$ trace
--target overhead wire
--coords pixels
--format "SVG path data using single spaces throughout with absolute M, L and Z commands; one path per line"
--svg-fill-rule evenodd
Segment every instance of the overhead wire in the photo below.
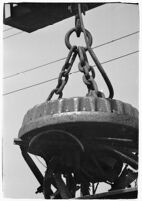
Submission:
M 3 94 L 3 96 L 9 95 L 10 94 L 17 93 L 17 92 L 25 90 L 30 88 L 44 84 L 58 79 L 58 77 L 54 77 L 56 78 L 49 79 L 42 82 L 37 83 L 26 87 L 11 91 Z M 103 62 L 101 62 L 101 64 L 105 64 L 119 59 L 129 56 L 133 54 L 135 54 L 139 52 L 139 50 L 134 51 L 123 55 L 122 55 L 118 57 L 113 58 L 109 60 L 107 60 Z M 78 71 L 74 71 L 70 73 L 70 75 L 76 73 L 80 72 Z M 92 66 L 95 67 L 95 66 L 96 65 Z
M 138 50 L 131 52 L 124 55 L 122 55 L 118 57 L 113 58 L 109 60 L 102 62 L 101 63 L 101 64 L 105 64 L 119 59 L 129 56 L 133 54 L 135 54 L 139 52 Z M 78 71 L 71 72 L 70 74 L 72 74 L 80 72 L 81 71 L 76 70 Z M 92 66 L 94 67 L 97 65 Z
M 58 77 L 54 78 L 53 78 L 42 82 L 31 85 L 20 89 L 16 90 L 3 94 L 4 96 L 7 95 L 18 92 L 24 90 L 31 88 L 36 86 L 41 85 L 45 83 L 53 81 L 58 79 Z
M 44 64 L 37 66 L 36 66 L 32 68 L 30 68 L 26 70 L 13 74 L 3 77 L 3 79 L 6 79 L 14 77 L 19 75 L 25 73 L 41 68 L 42 68 L 51 64 L 54 64 L 55 63 L 66 59 L 66 57 L 65 57 L 58 59 Z M 101 44 L 96 46 L 92 47 L 92 49 L 95 49 L 106 45 L 112 43 L 116 41 L 118 41 L 125 38 L 129 37 L 138 33 L 140 32 L 138 31 L 133 32 L 131 33 L 120 37 L 107 42 Z
M 44 163 L 37 157 L 39 156 L 34 155 L 37 160 L 43 167 L 47 168 L 46 164 L 45 166 Z
M 100 47 L 114 42 L 117 41 L 119 41 L 120 40 L 128 37 L 136 34 L 140 32 L 138 31 L 134 31 L 136 32 L 133 32 L 129 34 L 127 34 L 118 38 L 112 40 L 105 43 L 103 43 L 92 48 L 92 49 Z
M 63 57 L 63 58 L 52 61 L 44 64 L 42 64 L 38 66 L 34 67 L 30 69 L 25 70 L 11 75 L 5 77 L 2 79 L 6 79 L 17 76 L 20 74 L 21 74 L 31 71 L 36 70 L 36 69 L 44 67 L 48 65 L 53 64 L 60 61 L 65 60 L 66 57 Z
M 16 33 L 3 38 L 4 39 L 6 39 L 12 37 L 16 35 L 18 35 L 24 32 L 22 31 Z
M 11 28 L 13 27 L 6 29 L 2 32 L 6 32 L 14 28 Z

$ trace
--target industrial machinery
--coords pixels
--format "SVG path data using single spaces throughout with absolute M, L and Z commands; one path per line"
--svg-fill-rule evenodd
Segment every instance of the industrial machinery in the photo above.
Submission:
M 75 14 L 75 27 L 68 31 L 65 37 L 65 43 L 69 51 L 69 53 L 59 75 L 57 86 L 51 92 L 45 102 L 30 109 L 25 116 L 17 138 L 13 141 L 20 146 L 21 152 L 23 157 L 39 182 L 40 186 L 36 192 L 43 192 L 45 199 L 66 199 L 78 197 L 76 192 L 80 190 L 82 196 L 78 199 L 92 199 L 115 198 L 137 198 L 138 142 L 138 113 L 137 109 L 127 103 L 113 99 L 114 91 L 111 83 L 100 62 L 92 49 L 92 36 L 90 32 L 86 30 L 83 23 L 82 14 L 87 10 L 87 4 L 77 4 L 70 4 L 72 10 L 74 9 L 73 13 L 66 12 L 66 17 Z M 63 98 L 63 90 L 68 81 L 71 69 L 77 56 L 79 59 L 78 69 L 83 75 L 83 82 L 87 85 L 88 92 L 85 97 L 81 97 Z M 105 97 L 104 93 L 100 92 L 95 79 L 95 73 L 94 68 L 90 65 L 86 54 L 89 53 L 96 66 L 104 79 L 109 91 L 109 97 Z M 45 174 L 43 176 L 28 153 L 42 157 L 45 160 L 47 167 Z M 79 38 L 82 33 L 85 39 L 86 47 L 73 45 L 70 42 L 70 36 L 74 31 Z M 26 25 L 27 21 L 19 14 L 18 18 L 12 17 L 6 20 L 5 24 L 10 24 L 18 28 L 18 22 L 23 21 Z M 110 190 L 104 193 L 96 194 L 97 187 L 100 182 L 104 182 L 110 185 Z M 25 28 L 29 32 L 35 30 L 39 27 L 32 27 L 32 20 L 31 23 L 31 28 L 27 26 L 21 26 L 24 31 Z M 28 13 L 26 16 L 31 14 L 28 5 L 24 4 Z M 53 95 L 58 95 L 58 100 L 51 100 Z M 88 5 L 94 7 L 99 5 L 94 3 Z M 47 22 L 39 26 L 42 27 L 47 26 Z M 135 182 L 134 188 L 130 185 Z M 54 18 L 51 24 L 57 20 Z M 18 21 L 11 21 L 15 18 Z

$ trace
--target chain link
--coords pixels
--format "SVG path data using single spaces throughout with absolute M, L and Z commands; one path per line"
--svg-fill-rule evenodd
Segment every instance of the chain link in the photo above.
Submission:
M 83 73 L 83 81 L 86 85 L 88 89 L 89 94 L 92 90 L 98 97 L 103 97 L 103 94 L 99 91 L 96 83 L 94 79 L 95 79 L 95 72 L 93 67 L 89 65 L 88 59 L 86 53 L 86 51 L 88 51 L 93 60 L 104 79 L 108 87 L 109 91 L 109 98 L 113 98 L 114 92 L 113 93 L 113 88 L 110 81 L 103 68 L 101 64 L 93 51 L 91 47 L 92 45 L 92 36 L 90 32 L 84 28 L 83 20 L 82 18 L 82 14 L 83 10 L 85 12 L 84 8 L 81 8 L 81 4 L 79 2 L 78 7 L 78 12 L 75 17 L 75 27 L 68 31 L 65 37 L 65 43 L 68 49 L 70 50 L 66 59 L 65 63 L 62 68 L 58 78 L 58 82 L 56 88 L 51 91 L 47 99 L 47 101 L 51 100 L 54 94 L 58 95 L 58 99 L 62 98 L 63 94 L 63 90 L 68 81 L 70 71 L 78 53 L 79 59 L 80 61 L 78 65 L 79 71 Z M 81 32 L 83 32 L 85 41 L 86 43 L 86 47 L 83 47 L 79 46 L 79 47 L 71 45 L 69 40 L 71 35 L 74 32 L 76 32 L 77 37 L 80 37 Z
M 62 98 L 63 94 L 63 92 L 62 92 L 65 86 L 66 85 L 69 78 L 69 74 L 71 70 L 73 64 L 77 55 L 77 46 L 72 46 L 72 48 L 71 48 L 67 57 L 65 63 L 62 68 L 58 78 L 58 82 L 56 88 L 51 91 L 47 99 L 47 101 L 51 100 L 51 98 L 52 98 L 54 94 L 59 95 L 58 99 Z
M 86 43 L 86 48 L 92 58 L 101 74 L 109 90 L 109 98 L 113 98 L 114 94 L 114 91 L 111 83 L 109 79 L 102 66 L 97 57 L 93 51 L 90 44 L 89 44 L 86 30 L 83 23 L 81 5 L 79 2 L 78 7 L 78 14 L 80 22 L 81 29 L 84 34 L 84 38 Z
M 84 47 L 80 47 L 79 45 L 78 49 L 78 53 L 80 61 L 78 67 L 80 72 L 81 71 L 83 74 L 84 72 L 83 78 L 83 82 L 87 85 L 88 91 L 89 93 L 92 90 L 96 92 L 97 95 L 98 91 L 98 88 L 96 83 L 94 79 L 95 77 L 95 72 L 93 67 L 89 65 L 87 57 L 85 50 L 85 48 Z
M 77 13 L 75 17 L 75 23 L 76 33 L 77 37 L 80 37 L 81 32 L 83 32 L 80 19 L 78 11 Z M 87 10 L 88 9 L 87 4 L 81 4 L 81 11 L 85 16 L 85 10 Z M 77 10 L 78 10 L 78 6 L 77 5 Z
M 75 25 L 76 31 L 75 29 L 77 37 L 80 37 L 81 32 L 82 32 L 80 20 L 78 15 L 76 15 L 75 18 Z

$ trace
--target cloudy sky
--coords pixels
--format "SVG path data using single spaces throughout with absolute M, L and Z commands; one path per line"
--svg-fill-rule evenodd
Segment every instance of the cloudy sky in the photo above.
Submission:
M 3 123 L 3 176 L 4 180 L 3 187 L 4 193 L 6 197 L 15 198 L 43 198 L 42 194 L 35 195 L 36 188 L 40 186 L 25 162 L 22 157 L 18 146 L 13 144 L 13 139 L 17 138 L 19 129 L 21 128 L 23 118 L 28 109 L 45 101 L 49 93 L 57 85 L 57 80 L 49 81 L 50 80 L 57 77 L 64 63 L 64 60 L 48 65 L 44 64 L 66 57 L 69 52 L 64 43 L 64 37 L 67 31 L 74 27 L 74 16 L 51 26 L 46 27 L 30 34 L 26 33 L 14 28 L 4 25 L 3 30 L 4 36 L 3 45 L 4 54 L 3 85 L 3 100 L 4 104 Z M 109 3 L 107 4 L 91 10 L 87 12 L 84 18 L 85 27 L 92 33 L 93 39 L 93 43 L 92 48 L 111 41 L 112 42 L 94 49 L 94 50 L 100 61 L 103 63 L 107 61 L 103 66 L 109 77 L 114 88 L 114 98 L 129 103 L 138 109 L 138 60 L 139 18 L 139 9 L 137 5 L 120 3 Z M 86 87 L 83 83 L 81 73 L 75 73 L 70 76 L 70 78 L 64 90 L 64 97 L 81 96 L 85 96 L 87 91 Z M 108 94 L 108 91 L 102 78 L 96 68 L 96 79 L 99 89 L 103 91 L 107 98 Z M 77 40 L 74 34 L 71 39 L 71 44 L 84 44 L 83 37 Z M 45 169 L 33 156 L 33 158 L 44 174 Z M 72 72 L 78 70 L 78 58 L 72 69 Z M 23 73 L 19 73 L 22 72 L 43 65 L 42 67 Z M 106 187 L 102 185 L 99 187 L 98 192 L 101 192 Z M 38 83 L 43 83 L 36 86 L 27 88 Z M 92 60 L 89 59 L 90 64 L 94 65 Z

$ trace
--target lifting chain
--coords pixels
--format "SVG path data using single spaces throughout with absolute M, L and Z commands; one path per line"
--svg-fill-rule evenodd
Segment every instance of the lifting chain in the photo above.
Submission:
M 89 93 L 91 90 L 96 92 L 97 95 L 98 91 L 98 88 L 96 83 L 94 79 L 95 77 L 95 72 L 93 67 L 89 65 L 85 50 L 85 48 L 84 47 L 80 47 L 79 45 L 78 49 L 78 53 L 80 60 L 78 67 L 80 72 L 84 73 L 83 78 L 84 83 L 87 85 L 88 91 Z
M 112 85 L 109 79 L 102 66 L 97 57 L 93 51 L 91 47 L 92 45 L 92 36 L 90 32 L 84 28 L 84 26 L 82 16 L 82 11 L 85 15 L 85 12 L 83 8 L 81 8 L 81 4 L 79 2 L 78 7 L 78 12 L 76 16 L 75 17 L 75 27 L 68 31 L 65 37 L 65 43 L 68 49 L 69 49 L 69 53 L 59 75 L 58 82 L 56 88 L 51 91 L 47 99 L 47 101 L 51 100 L 51 99 L 54 94 L 58 95 L 58 99 L 62 98 L 63 94 L 63 90 L 68 81 L 70 72 L 77 55 L 79 56 L 80 63 L 79 61 L 78 67 L 80 72 L 84 73 L 83 78 L 83 82 L 87 85 L 88 91 L 88 93 L 92 91 L 94 91 L 95 92 L 97 96 L 104 96 L 98 89 L 97 85 L 94 79 L 95 77 L 95 72 L 93 67 L 89 65 L 88 59 L 87 58 L 86 51 L 88 51 L 93 60 L 104 79 L 108 87 L 109 91 L 109 98 L 113 98 L 114 93 Z M 80 38 L 81 31 L 84 35 L 85 43 L 86 43 L 86 47 L 76 46 L 72 46 L 69 41 L 70 37 L 73 32 L 75 32 L 78 38 L 79 36 Z
M 82 10 L 80 2 L 78 5 L 78 14 L 79 16 L 81 29 L 84 35 L 84 37 L 86 44 L 86 48 L 89 53 L 91 56 L 97 67 L 104 79 L 108 87 L 109 91 L 109 98 L 113 98 L 114 94 L 113 88 L 111 83 L 109 79 L 102 66 L 97 57 L 93 51 L 91 47 L 92 43 L 91 45 L 89 44 L 87 31 L 84 27 L 82 16 Z
M 51 91 L 47 99 L 47 101 L 51 100 L 51 99 L 54 94 L 54 93 L 60 96 L 58 97 L 59 99 L 62 98 L 63 94 L 63 92 L 62 92 L 69 78 L 69 74 L 71 70 L 73 64 L 77 55 L 77 46 L 72 46 L 72 48 L 71 48 L 67 57 L 65 63 L 62 68 L 61 72 L 60 72 L 58 80 L 58 84 L 57 84 L 56 88 Z

